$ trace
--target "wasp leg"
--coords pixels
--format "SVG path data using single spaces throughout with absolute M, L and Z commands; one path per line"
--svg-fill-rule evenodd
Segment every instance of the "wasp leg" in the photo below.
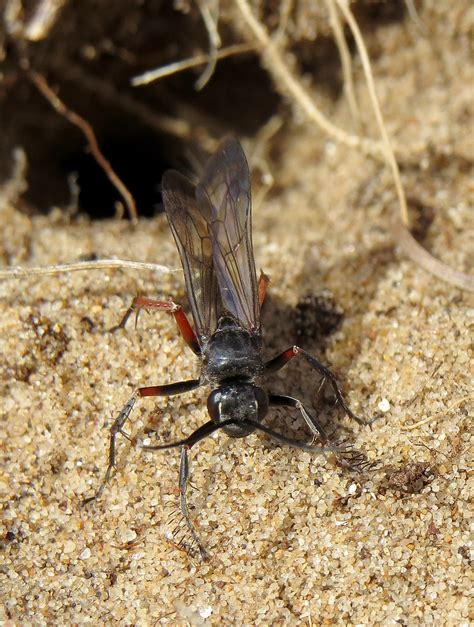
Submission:
M 112 328 L 112 331 L 125 327 L 130 317 L 134 311 L 138 314 L 141 309 L 150 310 L 165 311 L 173 315 L 183 338 L 188 345 L 195 354 L 199 355 L 201 351 L 199 343 L 195 333 L 181 305 L 175 303 L 171 301 L 162 301 L 141 297 L 136 297 L 118 325 Z
M 330 382 L 335 394 L 336 398 L 346 414 L 361 425 L 370 426 L 375 419 L 367 420 L 354 414 L 345 401 L 335 375 L 325 366 L 314 357 L 302 348 L 295 345 L 289 348 L 276 357 L 265 364 L 265 374 L 270 374 L 277 371 L 283 367 L 297 355 L 301 355 L 310 365 L 313 369 L 321 373 Z
M 234 420 L 228 420 L 221 423 L 215 423 L 211 420 L 206 423 L 197 429 L 189 436 L 182 440 L 162 445 L 148 446 L 143 446 L 142 448 L 149 451 L 170 449 L 177 447 L 181 447 L 181 459 L 179 475 L 180 505 L 180 509 L 189 532 L 193 540 L 198 547 L 202 560 L 208 559 L 208 554 L 200 541 L 198 536 L 191 521 L 187 504 L 186 494 L 189 477 L 189 465 L 187 451 L 194 445 L 214 432 L 231 424 L 235 424 Z
M 189 465 L 188 454 L 189 446 L 183 446 L 181 450 L 181 455 L 179 475 L 180 507 L 183 516 L 189 531 L 194 541 L 198 547 L 202 560 L 207 560 L 209 556 L 206 550 L 202 544 L 191 520 L 187 503 L 186 493 L 189 476 Z
M 265 299 L 266 293 L 267 288 L 270 282 L 270 278 L 261 269 L 258 284 L 258 299 L 260 308 L 262 307 Z
M 299 400 L 290 396 L 283 395 L 269 394 L 269 402 L 270 406 L 276 406 L 291 407 L 299 410 L 304 420 L 314 436 L 320 436 L 324 443 L 328 441 L 328 437 L 325 430 L 318 419 L 310 414 Z
M 99 498 L 103 492 L 106 485 L 110 479 L 113 470 L 115 466 L 116 456 L 116 440 L 119 433 L 128 438 L 127 434 L 124 433 L 123 428 L 131 413 L 138 398 L 144 396 L 167 396 L 181 394 L 193 390 L 201 385 L 201 379 L 195 379 L 187 381 L 180 382 L 159 386 L 153 386 L 138 388 L 124 406 L 114 421 L 110 430 L 110 435 L 108 459 L 108 465 L 103 479 L 96 493 L 91 497 L 85 499 L 81 504 L 85 505 Z
M 321 454 L 345 452 L 348 448 L 344 445 L 335 445 L 315 446 L 290 438 L 279 433 L 259 422 L 249 419 L 245 419 L 241 422 L 250 426 L 255 430 L 266 433 L 270 438 L 281 444 L 283 444 L 302 450 L 312 453 Z

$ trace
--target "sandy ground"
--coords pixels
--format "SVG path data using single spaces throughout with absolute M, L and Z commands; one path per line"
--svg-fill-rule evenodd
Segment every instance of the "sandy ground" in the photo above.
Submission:
M 132 624 L 136 625 L 403 624 L 469 625 L 472 494 L 472 430 L 471 334 L 474 305 L 472 296 L 429 276 L 397 252 L 388 225 L 397 205 L 389 176 L 379 165 L 301 125 L 288 131 L 278 173 L 279 186 L 254 206 L 254 241 L 257 264 L 272 276 L 264 318 L 268 357 L 295 342 L 295 307 L 302 298 L 327 286 L 344 312 L 342 324 L 322 345 L 306 337 L 304 346 L 334 367 L 353 410 L 367 416 L 381 415 L 370 431 L 349 420 L 330 402 L 317 397 L 318 378 L 302 363 L 293 363 L 267 383 L 269 390 L 301 397 L 339 437 L 347 437 L 378 466 L 362 475 L 340 469 L 330 459 L 272 445 L 262 434 L 235 441 L 217 433 L 192 450 L 191 515 L 212 559 L 205 563 L 170 543 L 177 503 L 179 451 L 146 453 L 121 440 L 117 472 L 99 502 L 84 508 L 79 503 L 95 490 L 105 469 L 109 426 L 135 387 L 193 378 L 200 368 L 167 314 L 141 315 L 137 329 L 109 333 L 136 294 L 185 301 L 181 272 L 154 276 L 151 272 L 100 271 L 0 282 L 0 354 L 2 438 L 2 619 L 15 624 Z M 422 242 L 439 258 L 462 271 L 472 270 L 472 232 L 469 228 L 469 163 L 469 70 L 460 33 L 444 44 L 442 62 L 422 37 L 404 47 L 407 31 L 386 27 L 384 46 L 402 51 L 388 72 L 379 58 L 377 82 L 390 131 L 401 146 L 423 135 L 435 148 L 402 169 L 411 205 L 431 214 Z M 141 222 L 135 230 L 122 221 L 65 223 L 57 216 L 26 218 L 4 201 L 0 248 L 4 263 L 36 265 L 77 260 L 89 256 L 135 258 L 179 268 L 178 257 L 164 216 Z M 206 422 L 206 388 L 177 398 L 141 400 L 127 429 L 132 433 L 171 442 Z M 291 436 L 310 439 L 302 419 L 290 411 L 275 411 L 268 423 Z M 351 125 L 345 109 L 333 111 L 336 123 Z M 433 77 L 443 65 L 445 79 L 428 80 L 425 63 Z

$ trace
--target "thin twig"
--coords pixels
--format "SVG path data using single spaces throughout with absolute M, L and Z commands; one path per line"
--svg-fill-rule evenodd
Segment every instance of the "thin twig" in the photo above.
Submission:
M 15 147 L 13 150 L 13 171 L 10 177 L 1 187 L 1 195 L 2 199 L 0 208 L 9 203 L 14 203 L 28 188 L 26 176 L 28 165 L 26 153 L 22 147 Z
M 45 39 L 57 22 L 60 14 L 63 9 L 65 4 L 65 0 L 39 0 L 36 4 L 33 14 L 24 26 L 24 35 L 26 39 L 36 42 Z
M 156 69 L 147 71 L 137 76 L 133 77 L 130 81 L 131 85 L 136 86 L 146 85 L 154 81 L 179 72 L 208 63 L 210 59 L 209 54 L 200 54 L 190 58 L 186 59 L 169 64 Z M 217 51 L 217 61 L 228 57 L 255 51 L 255 45 L 246 43 L 232 45 Z
M 281 0 L 279 8 L 279 20 L 278 27 L 275 33 L 272 38 L 276 42 L 284 41 L 287 36 L 286 32 L 288 25 L 293 5 L 293 0 Z
M 346 94 L 353 119 L 356 124 L 360 125 L 360 114 L 355 95 L 352 71 L 352 64 L 350 52 L 344 34 L 340 19 L 333 0 L 325 0 L 329 13 L 329 20 L 339 52 L 341 62 L 344 86 L 344 90 Z
M 355 40 L 362 64 L 372 104 L 372 106 L 383 142 L 385 156 L 391 169 L 398 197 L 402 223 L 409 227 L 409 218 L 405 195 L 401 181 L 398 166 L 384 122 L 376 93 L 370 62 L 364 42 L 359 28 L 350 9 L 347 4 L 346 0 L 335 0 L 337 4 L 344 16 L 350 28 Z
M 420 18 L 417 11 L 415 4 L 413 0 L 405 0 L 405 4 L 407 8 L 410 17 L 414 23 L 421 33 L 426 34 L 426 27 Z
M 144 262 L 116 259 L 101 259 L 99 260 L 78 262 L 74 263 L 32 267 L 22 266 L 15 266 L 4 269 L 0 269 L 0 279 L 19 278 L 27 277 L 37 275 L 48 275 L 66 272 L 90 270 L 122 268 L 141 270 L 150 270 L 162 274 L 180 271 L 177 269 L 171 269 L 162 265 Z
M 213 5 L 207 0 L 196 0 L 208 34 L 209 40 L 209 59 L 206 67 L 195 84 L 196 90 L 200 91 L 209 81 L 215 69 L 217 61 L 217 52 L 221 45 L 221 40 L 218 31 L 217 26 L 219 7 L 218 1 L 214 0 Z
M 255 207 L 261 206 L 263 200 L 266 195 L 274 184 L 274 177 L 271 171 L 266 155 L 269 149 L 268 145 L 271 139 L 281 128 L 283 124 L 283 120 L 280 116 L 276 115 L 269 119 L 267 123 L 259 129 L 252 146 L 249 156 L 249 161 L 252 167 L 256 167 L 260 169 L 262 174 L 261 181 L 261 185 L 253 196 L 253 203 Z
M 414 424 L 402 427 L 402 431 L 410 431 L 415 429 L 427 423 L 431 423 L 446 417 L 447 414 L 460 405 L 466 401 L 473 398 L 473 394 L 469 394 L 462 397 L 451 404 L 446 410 L 438 412 L 435 416 L 428 417 Z
M 457 270 L 444 263 L 435 257 L 419 244 L 408 229 L 400 221 L 396 221 L 393 227 L 393 232 L 397 243 L 409 258 L 429 273 L 444 281 L 467 291 L 474 292 L 474 276 Z
M 28 75 L 31 80 L 56 111 L 81 130 L 86 138 L 90 151 L 97 162 L 104 171 L 111 182 L 116 188 L 123 198 L 128 209 L 129 215 L 132 223 L 136 224 L 138 220 L 136 206 L 134 199 L 124 184 L 112 168 L 109 162 L 104 156 L 100 149 L 94 132 L 90 124 L 83 118 L 75 112 L 69 109 L 55 93 L 48 84 L 44 76 L 35 71 L 29 71 Z

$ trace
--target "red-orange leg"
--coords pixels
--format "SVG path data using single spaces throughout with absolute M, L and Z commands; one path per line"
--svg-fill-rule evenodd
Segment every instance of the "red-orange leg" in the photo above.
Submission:
M 265 299 L 266 293 L 267 288 L 270 282 L 270 278 L 261 269 L 258 284 L 258 297 L 260 308 L 262 307 Z
M 116 328 L 124 328 L 129 318 L 134 311 L 138 313 L 141 309 L 152 310 L 165 311 L 173 315 L 183 338 L 194 353 L 200 355 L 200 346 L 195 333 L 185 313 L 180 305 L 170 301 L 160 301 L 143 297 L 136 297 L 122 319 L 120 323 Z

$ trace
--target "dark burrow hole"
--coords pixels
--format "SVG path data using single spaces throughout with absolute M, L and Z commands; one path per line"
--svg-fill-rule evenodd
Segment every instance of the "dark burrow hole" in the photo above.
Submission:
M 195 91 L 195 82 L 204 68 L 188 70 L 145 87 L 131 88 L 130 79 L 146 70 L 187 58 L 209 49 L 209 37 L 198 9 L 187 10 L 184 3 L 164 3 L 160 0 L 143 2 L 117 3 L 112 0 L 84 0 L 80 3 L 66 3 L 60 18 L 43 40 L 27 44 L 0 26 L 0 51 L 3 55 L 1 69 L 4 78 L 0 91 L 0 119 L 4 120 L 0 150 L 0 181 L 8 179 L 12 170 L 12 150 L 18 146 L 24 148 L 28 161 L 28 190 L 24 197 L 24 208 L 30 212 L 48 212 L 53 207 L 67 208 L 72 201 L 68 180 L 76 172 L 79 189 L 79 211 L 100 218 L 114 215 L 119 195 L 91 156 L 85 152 L 86 141 L 81 132 L 58 114 L 22 73 L 20 59 L 25 54 L 34 68 L 44 74 L 66 104 L 92 125 L 104 154 L 136 199 L 139 215 L 150 215 L 159 210 L 161 201 L 159 185 L 164 170 L 172 166 L 188 174 L 206 159 L 199 135 L 178 137 L 157 128 L 146 115 L 137 113 L 136 107 L 145 107 L 152 116 L 166 115 L 189 124 L 192 129 L 205 129 L 207 134 L 217 139 L 227 134 L 254 137 L 274 114 L 283 112 L 282 98 L 277 94 L 267 71 L 262 68 L 257 53 L 219 60 L 211 80 L 201 92 Z M 295 43 L 293 47 L 302 73 L 312 73 L 314 81 L 334 99 L 341 97 L 340 56 L 331 37 L 320 36 L 316 42 Z M 407 8 L 402 0 L 392 2 L 356 2 L 354 8 L 364 30 L 403 18 Z M 239 31 L 223 19 L 219 24 L 223 46 L 243 41 Z M 24 20 L 37 4 L 24 2 Z
M 0 176 L 5 180 L 11 173 L 13 147 L 22 146 L 28 158 L 28 189 L 24 196 L 29 213 L 48 212 L 54 206 L 64 209 L 70 206 L 73 194 L 70 181 L 74 178 L 77 182 L 79 211 L 97 219 L 114 216 L 120 196 L 92 155 L 87 151 L 85 138 L 80 130 L 58 114 L 25 77 L 20 75 L 13 87 L 0 105 L 9 124 L 0 161 Z M 191 175 L 207 158 L 198 142 L 177 138 L 152 128 L 143 119 L 110 100 L 103 99 L 55 72 L 47 74 L 49 83 L 54 86 L 64 102 L 92 125 L 104 155 L 133 195 L 140 216 L 149 216 L 161 210 L 160 180 L 165 169 L 173 167 Z M 187 73 L 169 79 L 163 86 L 135 89 L 122 84 L 114 88 L 157 115 L 170 115 L 203 128 L 217 139 L 226 134 L 253 136 L 278 109 L 280 100 L 254 56 L 243 59 L 229 59 L 219 65 L 211 81 L 202 92 L 196 92 L 194 86 L 197 74 Z
M 114 216 L 116 202 L 121 200 L 117 191 L 86 147 L 86 141 L 80 130 L 55 112 L 23 76 L 21 82 L 2 103 L 4 112 L 11 122 L 6 138 L 6 148 L 1 159 L 4 163 L 1 174 L 4 179 L 11 171 L 11 155 L 14 146 L 22 146 L 28 158 L 28 190 L 24 197 L 30 212 L 47 212 L 54 206 L 65 208 L 70 205 L 72 196 L 68 179 L 75 175 L 79 191 L 78 203 L 79 211 L 97 219 Z M 59 86 L 58 93 L 65 102 L 92 125 L 104 155 L 136 200 L 139 216 L 150 216 L 161 209 L 160 183 L 163 172 L 172 166 L 190 175 L 206 158 L 201 146 L 155 131 L 134 115 L 109 102 L 104 102 L 60 77 L 50 80 L 54 86 Z M 200 93 L 194 91 L 194 75 L 169 80 L 163 93 L 157 88 L 151 96 L 144 90 L 135 90 L 127 87 L 128 94 L 157 114 L 171 115 L 174 105 L 179 110 L 179 103 L 192 102 L 186 122 L 199 124 L 218 139 L 223 134 L 252 135 L 278 110 L 279 98 L 272 89 L 267 76 L 254 59 L 221 63 L 207 88 Z
M 139 215 L 149 217 L 162 209 L 160 189 L 161 174 L 171 165 L 163 149 L 163 143 L 146 128 L 132 125 L 128 119 L 129 128 L 121 128 L 113 134 L 108 133 L 100 140 L 101 150 L 112 165 L 115 172 L 126 185 L 135 200 Z M 106 218 L 114 215 L 117 202 L 124 203 L 117 190 L 108 179 L 103 170 L 92 156 L 80 148 L 69 154 L 65 151 L 58 165 L 62 173 L 63 180 L 67 182 L 68 176 L 76 176 L 79 191 L 78 202 L 79 211 L 87 214 L 96 219 Z M 36 191 L 31 188 L 30 195 Z

